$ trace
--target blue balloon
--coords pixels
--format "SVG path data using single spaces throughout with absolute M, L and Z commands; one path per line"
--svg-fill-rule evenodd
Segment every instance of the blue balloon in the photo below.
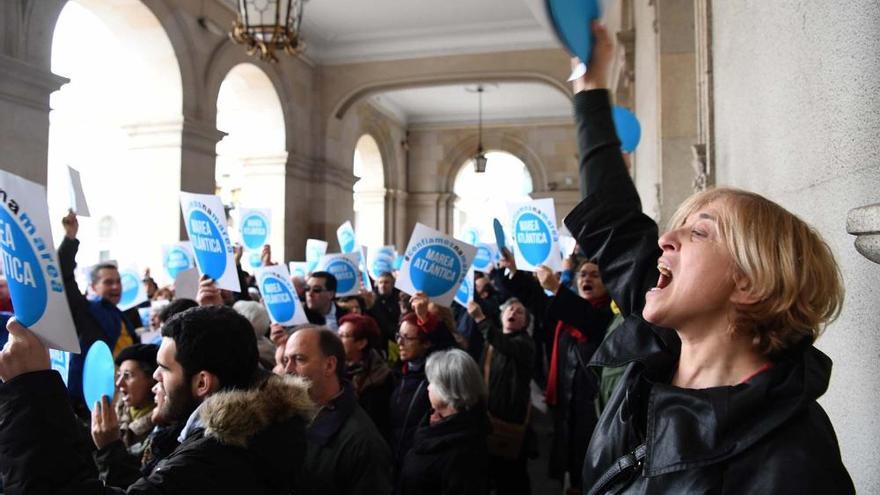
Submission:
M 630 153 L 634 151 L 640 142 L 641 132 L 640 124 L 636 116 L 629 110 L 623 107 L 617 106 L 612 106 L 612 115 L 616 132 L 621 142 L 621 149 L 625 152 Z
M 599 0 L 546 0 L 546 6 L 549 18 L 557 35 L 562 43 L 570 53 L 578 57 L 584 64 L 588 64 L 591 58 L 594 40 L 592 33 L 592 22 L 602 16 Z
M 115 390 L 115 371 L 113 357 L 109 347 L 102 341 L 96 341 L 90 348 L 85 358 L 83 372 L 83 391 L 86 403 L 90 410 L 94 410 L 95 403 L 100 401 L 102 396 L 106 395 L 112 404 Z
M 336 259 L 327 265 L 327 271 L 334 275 L 337 280 L 337 293 L 342 294 L 346 293 L 354 289 L 357 282 L 357 271 L 350 263 L 342 259 Z
M 416 252 L 411 261 L 410 268 L 410 278 L 415 289 L 424 292 L 430 297 L 437 297 L 448 292 L 458 284 L 462 271 L 462 266 L 457 254 L 451 248 L 440 245 L 429 245 Z
M 0 210 L 0 222 L 6 226 L 5 242 L 3 244 L 3 265 L 15 311 L 16 318 L 24 327 L 29 327 L 38 322 L 46 311 L 48 299 L 46 282 L 43 273 L 43 269 L 32 244 L 19 225 L 18 220 L 11 217 L 4 206 Z
M 286 322 L 293 318 L 296 308 L 293 298 L 294 296 L 280 277 L 270 273 L 265 276 L 260 287 L 260 291 L 268 310 L 271 314 L 274 320 L 280 322 Z
M 122 291 L 119 303 L 118 305 L 123 307 L 131 305 L 137 297 L 141 281 L 133 274 L 129 272 L 124 272 L 121 276 L 121 281 Z
M 192 210 L 188 222 L 190 227 L 189 232 L 194 251 L 200 262 L 201 267 L 205 274 L 216 280 L 222 277 L 226 269 L 227 257 L 224 239 L 219 228 L 211 218 L 200 210 Z
M 550 229 L 541 217 L 531 212 L 526 212 L 518 217 L 515 224 L 515 234 L 517 241 L 517 247 L 524 258 L 532 265 L 539 265 L 544 263 L 551 251 L 553 241 Z
M 253 213 L 242 219 L 242 241 L 246 248 L 251 249 L 260 249 L 267 241 L 269 229 L 266 219 L 263 215 L 257 213 Z

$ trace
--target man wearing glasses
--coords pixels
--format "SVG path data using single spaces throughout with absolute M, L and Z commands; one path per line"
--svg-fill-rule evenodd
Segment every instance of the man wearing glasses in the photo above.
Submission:
M 348 312 L 337 305 L 335 300 L 336 296 L 337 280 L 330 272 L 319 271 L 311 274 L 307 280 L 305 290 L 306 314 L 310 323 L 324 326 L 336 333 L 339 327 L 338 320 Z

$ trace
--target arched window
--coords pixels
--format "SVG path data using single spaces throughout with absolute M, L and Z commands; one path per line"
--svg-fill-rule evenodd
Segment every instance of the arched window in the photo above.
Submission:
M 473 160 L 466 161 L 461 167 L 456 176 L 453 190 L 457 197 L 454 209 L 454 236 L 471 242 L 469 231 L 476 231 L 482 241 L 493 240 L 492 219 L 497 218 L 503 221 L 507 202 L 526 200 L 533 189 L 532 178 L 525 165 L 520 159 L 509 153 L 501 151 L 486 152 L 487 165 L 485 173 L 475 173 Z
M 372 247 L 384 245 L 385 241 L 385 216 L 384 205 L 385 195 L 383 162 L 377 142 L 371 135 L 365 134 L 357 142 L 354 154 L 353 167 L 353 175 L 358 179 L 353 186 L 353 207 L 355 215 L 354 223 L 359 244 Z

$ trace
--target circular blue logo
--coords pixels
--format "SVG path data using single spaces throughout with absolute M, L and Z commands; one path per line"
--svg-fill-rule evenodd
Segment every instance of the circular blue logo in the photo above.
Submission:
M 175 279 L 177 275 L 180 271 L 186 270 L 192 267 L 192 261 L 188 252 L 179 247 L 173 247 L 166 253 L 165 266 L 166 270 L 172 279 Z
M 552 245 L 552 237 L 549 229 L 545 222 L 537 215 L 531 212 L 526 212 L 518 217 L 515 226 L 515 234 L 518 248 L 525 259 L 532 265 L 538 265 L 545 262 L 550 253 Z
M 203 273 L 216 280 L 222 276 L 226 269 L 227 255 L 224 241 L 219 228 L 205 213 L 199 210 L 192 210 L 188 219 L 190 239 L 195 253 L 199 260 Z
M 342 294 L 349 292 L 354 289 L 357 281 L 357 274 L 352 265 L 344 260 L 337 259 L 328 264 L 327 271 L 335 276 L 337 280 L 337 293 Z
M 248 252 L 248 263 L 251 268 L 257 268 L 262 266 L 261 252 L 256 251 Z
M 391 272 L 393 269 L 393 260 L 385 257 L 381 257 L 374 259 L 370 267 L 370 271 L 373 278 L 377 279 L 382 273 L 387 272 Z
M 241 223 L 242 241 L 246 248 L 251 249 L 260 249 L 267 241 L 269 230 L 268 224 L 264 216 L 259 214 L 253 213 L 243 218 Z
M 11 217 L 5 208 L 0 208 L 0 246 L 2 246 L 2 253 L 4 272 L 7 279 L 10 293 L 15 305 L 15 315 L 22 325 L 28 327 L 38 322 L 42 317 L 46 309 L 48 300 L 47 287 L 39 260 L 32 246 L 15 219 Z
M 492 261 L 491 257 L 492 255 L 491 251 L 484 245 L 480 245 L 477 249 L 475 257 L 473 263 L 475 269 L 480 271 L 484 271 L 488 268 Z
M 465 241 L 470 244 L 474 245 L 478 244 L 479 240 L 479 235 L 477 231 L 472 228 L 468 228 L 464 235 Z
M 461 304 L 466 304 L 470 296 L 472 289 L 470 279 L 469 281 L 467 277 L 461 284 L 457 292 L 456 297 Z
M 341 231 L 339 236 L 340 240 L 341 248 L 343 253 L 349 253 L 354 251 L 355 247 L 355 240 L 353 232 L 347 229 Z
M 122 294 L 118 305 L 123 307 L 131 305 L 135 300 L 138 294 L 140 281 L 135 275 L 129 272 L 124 272 L 121 277 Z
M 423 291 L 430 297 L 437 297 L 450 291 L 458 282 L 460 278 L 462 267 L 457 254 L 450 248 L 440 245 L 432 245 L 420 249 L 412 258 L 410 266 L 410 278 L 416 290 Z
M 295 313 L 295 306 L 292 293 L 282 279 L 276 275 L 272 274 L 268 274 L 264 278 L 260 287 L 260 291 L 268 310 L 276 322 L 285 322 L 291 320 Z

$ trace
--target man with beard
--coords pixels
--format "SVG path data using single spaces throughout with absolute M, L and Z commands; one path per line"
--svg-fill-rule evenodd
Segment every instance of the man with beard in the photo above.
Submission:
M 257 348 L 249 321 L 228 307 L 193 308 L 171 318 L 162 329 L 163 338 L 157 357 L 158 368 L 154 374 L 160 392 L 166 393 L 160 413 L 170 421 L 185 421 L 178 447 L 155 467 L 149 475 L 134 482 L 127 490 L 104 486 L 98 479 L 96 469 L 83 438 L 79 434 L 59 375 L 49 369 L 48 351 L 34 334 L 14 320 L 9 323 L 10 342 L 0 355 L 0 403 L 5 404 L 0 413 L 0 471 L 9 493 L 144 494 L 236 493 L 288 493 L 295 481 L 305 447 L 305 427 L 314 412 L 304 384 L 295 378 L 257 376 Z

